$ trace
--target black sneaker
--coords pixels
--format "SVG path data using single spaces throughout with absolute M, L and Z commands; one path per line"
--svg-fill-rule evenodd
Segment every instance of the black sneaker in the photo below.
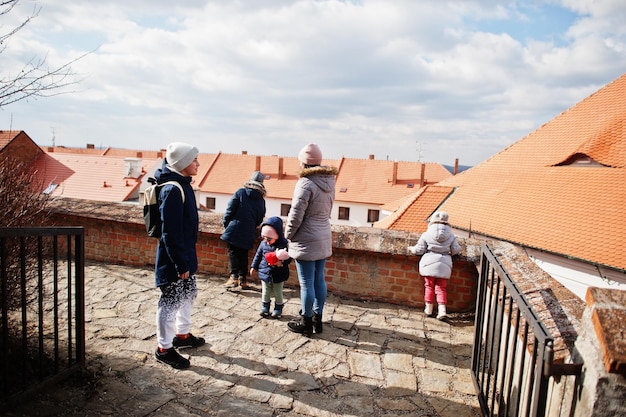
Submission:
M 180 339 L 176 335 L 173 340 L 173 346 L 177 348 L 185 348 L 189 347 L 194 348 L 201 346 L 205 344 L 205 338 L 197 337 L 190 333 L 188 337 L 184 339 Z
M 158 348 L 155 352 L 155 356 L 156 360 L 164 363 L 171 366 L 176 369 L 182 369 L 189 368 L 190 364 L 190 361 L 179 354 L 174 347 L 173 347 L 164 352 L 160 352 Z

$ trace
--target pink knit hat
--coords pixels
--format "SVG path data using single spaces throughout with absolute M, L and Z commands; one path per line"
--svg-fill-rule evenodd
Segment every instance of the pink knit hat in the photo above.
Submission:
M 264 237 L 268 237 L 273 239 L 277 239 L 279 238 L 278 234 L 274 228 L 272 226 L 268 225 L 264 225 L 261 230 L 261 236 Z
M 299 161 L 307 165 L 320 165 L 322 161 L 322 153 L 318 145 L 314 143 L 311 143 L 302 148 L 298 155 Z

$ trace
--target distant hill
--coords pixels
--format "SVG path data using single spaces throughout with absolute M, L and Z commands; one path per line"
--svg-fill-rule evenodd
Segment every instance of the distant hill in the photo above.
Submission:
M 472 168 L 472 166 L 459 165 L 458 168 L 458 173 L 460 173 L 470 168 Z M 454 172 L 454 166 L 444 165 L 442 164 L 449 172 L 453 174 Z

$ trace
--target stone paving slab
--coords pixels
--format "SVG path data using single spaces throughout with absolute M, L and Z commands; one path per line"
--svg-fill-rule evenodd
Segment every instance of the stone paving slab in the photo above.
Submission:
M 176 370 L 155 361 L 153 353 L 156 346 L 155 319 L 158 290 L 153 287 L 153 269 L 89 263 L 86 268 L 87 369 L 92 375 L 89 385 L 68 381 L 6 414 L 11 417 L 22 416 L 257 416 L 271 417 L 288 416 L 403 416 L 478 417 L 480 413 L 469 370 L 473 325 L 470 319 L 461 317 L 446 323 L 425 316 L 420 310 L 383 303 L 357 301 L 329 296 L 324 314 L 324 332 L 309 338 L 287 331 L 287 322 L 296 317 L 300 308 L 299 292 L 294 289 L 285 289 L 286 304 L 282 320 L 263 319 L 259 314 L 261 285 L 253 280 L 251 288 L 237 293 L 224 290 L 225 277 L 198 276 L 199 295 L 195 307 L 193 333 L 206 338 L 208 344 L 196 349 L 184 349 L 180 352 L 189 358 L 192 366 L 186 370 Z

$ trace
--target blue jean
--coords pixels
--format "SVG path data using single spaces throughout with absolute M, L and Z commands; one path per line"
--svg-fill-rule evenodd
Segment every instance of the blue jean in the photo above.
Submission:
M 324 271 L 326 259 L 314 261 L 304 261 L 296 260 L 296 269 L 298 274 L 300 286 L 300 291 L 302 310 L 302 315 L 306 317 L 312 317 L 314 313 L 322 315 L 327 295 L 327 289 Z

